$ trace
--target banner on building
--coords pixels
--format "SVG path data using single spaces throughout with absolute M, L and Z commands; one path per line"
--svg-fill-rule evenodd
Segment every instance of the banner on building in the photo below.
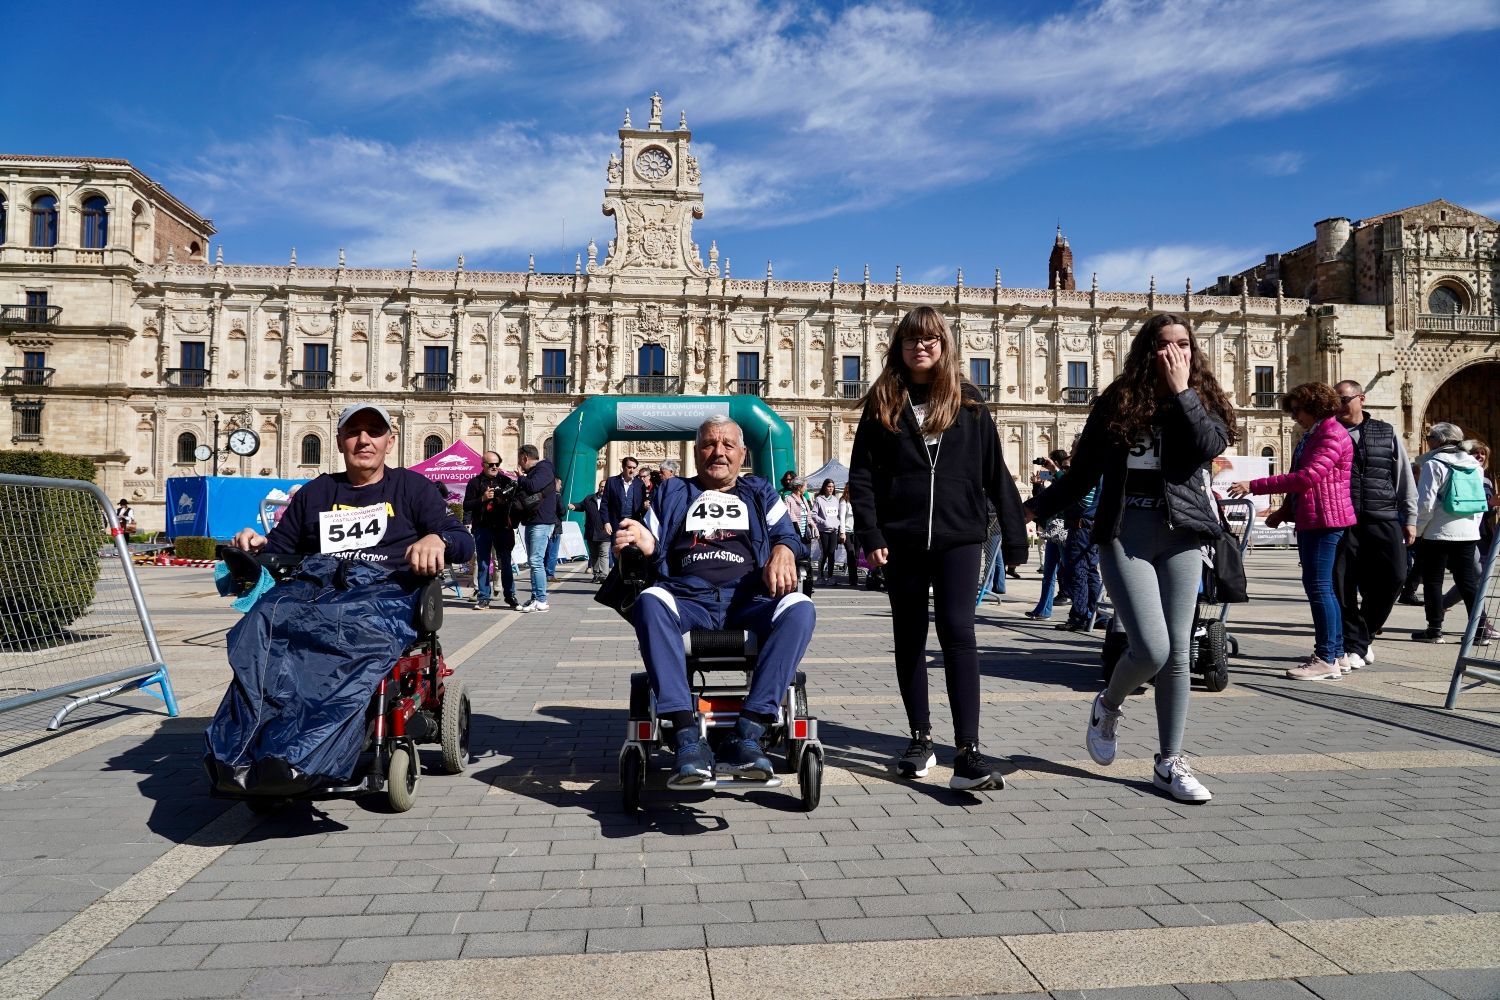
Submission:
M 727 401 L 701 401 L 619 402 L 616 408 L 616 427 L 618 431 L 632 432 L 693 433 L 706 420 L 714 416 L 728 416 L 729 408 Z

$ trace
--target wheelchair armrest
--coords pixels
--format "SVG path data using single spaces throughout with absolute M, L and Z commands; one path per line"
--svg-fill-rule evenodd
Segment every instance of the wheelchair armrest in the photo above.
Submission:
M 299 554 L 252 553 L 225 545 L 216 547 L 216 557 L 224 562 L 237 592 L 242 594 L 252 589 L 259 583 L 262 569 L 269 571 L 275 581 L 280 582 L 294 574 L 305 557 Z
M 430 578 L 419 590 L 412 624 L 419 636 L 439 631 L 442 624 L 444 611 L 443 596 L 443 580 L 441 576 Z

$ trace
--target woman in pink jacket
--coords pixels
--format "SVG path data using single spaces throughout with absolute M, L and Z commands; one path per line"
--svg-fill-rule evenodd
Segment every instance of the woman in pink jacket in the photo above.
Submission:
M 1334 388 L 1322 383 L 1306 383 L 1293 388 L 1283 399 L 1282 408 L 1306 430 L 1289 473 L 1232 485 L 1229 492 L 1235 498 L 1251 494 L 1296 494 L 1295 519 L 1304 588 L 1310 603 L 1315 631 L 1315 652 L 1302 663 L 1286 671 L 1286 677 L 1302 680 L 1337 679 L 1350 668 L 1344 654 L 1341 610 L 1333 590 L 1333 570 L 1336 553 L 1345 528 L 1354 525 L 1357 519 L 1349 494 L 1354 443 L 1334 415 L 1340 410 L 1340 399 Z

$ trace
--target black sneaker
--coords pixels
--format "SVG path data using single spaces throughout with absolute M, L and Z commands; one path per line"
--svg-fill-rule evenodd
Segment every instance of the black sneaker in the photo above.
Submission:
M 477 600 L 476 599 L 475 608 L 479 610 L 486 610 L 490 608 L 491 604 L 490 599 L 486 598 L 482 598 Z
M 1061 594 L 1059 594 L 1054 597 L 1054 606 L 1063 605 L 1071 605 L 1071 597 Z
M 1424 601 L 1414 595 L 1408 595 L 1402 594 L 1398 600 L 1399 605 L 1414 606 L 1420 607 L 1424 605 Z
M 905 751 L 896 761 L 896 769 L 899 775 L 906 778 L 925 777 L 936 761 L 933 742 L 928 732 L 913 730 L 911 741 Z
M 1088 625 L 1085 620 L 1077 619 L 1070 616 L 1067 620 L 1055 626 L 1056 630 L 1078 632 L 1088 632 Z
M 1005 787 L 1004 777 L 996 767 L 981 753 L 977 744 L 968 744 L 960 748 L 955 761 L 952 776 L 948 785 L 953 789 L 975 791 L 992 789 L 999 790 Z
M 519 607 L 519 602 L 517 597 L 514 593 L 505 595 L 505 601 L 509 608 L 516 609 Z
M 1412 640 L 1416 642 L 1434 644 L 1444 643 L 1445 639 L 1441 629 L 1426 629 L 1411 633 Z
M 724 747 L 716 764 L 716 770 L 727 772 L 736 779 L 766 781 L 774 775 L 774 768 L 764 749 L 763 740 L 765 733 L 764 725 L 741 716 L 737 722 L 732 740 Z
M 675 753 L 672 773 L 668 780 L 668 787 L 675 789 L 695 789 L 714 786 L 715 780 L 715 763 L 709 747 L 700 739 L 699 731 L 695 727 L 674 733 Z

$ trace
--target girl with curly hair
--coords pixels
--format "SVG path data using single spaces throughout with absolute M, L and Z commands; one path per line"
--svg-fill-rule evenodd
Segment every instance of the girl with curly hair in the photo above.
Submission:
M 1106 687 L 1094 700 L 1086 733 L 1086 746 L 1093 760 L 1104 766 L 1114 762 L 1125 698 L 1154 676 L 1159 748 L 1153 772 L 1154 785 L 1183 802 L 1206 802 L 1213 796 L 1193 774 L 1182 750 L 1190 690 L 1189 647 L 1202 567 L 1200 545 L 1221 535 L 1223 529 L 1211 487 L 1210 463 L 1235 439 L 1233 408 L 1211 372 L 1186 317 L 1163 313 L 1148 320 L 1134 339 L 1120 374 L 1098 397 L 1075 448 L 1069 473 L 1026 505 L 1031 516 L 1041 524 L 1099 487 L 1093 537 L 1100 549 L 1100 571 L 1130 643 Z
M 1344 655 L 1342 611 L 1334 588 L 1334 568 L 1337 551 L 1345 530 L 1358 522 L 1350 494 L 1354 444 L 1346 428 L 1336 419 L 1342 403 L 1334 387 L 1317 382 L 1298 385 L 1285 395 L 1281 408 L 1306 431 L 1294 454 L 1292 469 L 1285 474 L 1231 485 L 1229 494 L 1237 498 L 1252 494 L 1295 494 L 1295 522 L 1304 589 L 1310 603 L 1315 633 L 1314 653 L 1285 673 L 1288 678 L 1303 680 L 1336 679 L 1353 667 Z

